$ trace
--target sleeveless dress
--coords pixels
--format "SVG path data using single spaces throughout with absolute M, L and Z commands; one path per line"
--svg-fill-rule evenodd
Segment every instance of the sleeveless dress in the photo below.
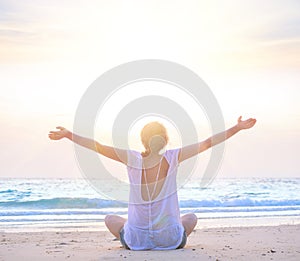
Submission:
M 127 168 L 130 184 L 130 189 L 128 209 L 128 219 L 124 226 L 124 240 L 131 250 L 168 250 L 175 249 L 181 244 L 184 231 L 180 218 L 176 181 L 177 170 L 178 166 L 178 159 L 179 149 L 175 149 L 173 150 L 167 150 L 163 155 L 169 165 L 168 172 L 161 190 L 158 196 L 151 201 L 144 201 L 141 194 L 141 187 L 143 159 L 140 153 L 135 151 L 128 151 L 128 163 Z

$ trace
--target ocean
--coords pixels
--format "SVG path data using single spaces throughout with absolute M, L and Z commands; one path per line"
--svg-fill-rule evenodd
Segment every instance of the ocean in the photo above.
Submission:
M 106 198 L 95 191 L 85 179 L 70 180 L 66 179 L 0 179 L 0 231 L 17 231 L 48 230 L 57 229 L 84 230 L 105 229 L 103 224 L 104 218 L 107 214 L 115 214 L 127 217 L 127 204 Z M 192 212 L 198 216 L 198 226 L 203 227 L 265 225 L 300 224 L 300 178 L 285 178 L 281 179 L 265 178 L 255 179 L 216 179 L 207 188 L 201 188 L 198 182 L 188 183 L 178 191 L 181 214 Z

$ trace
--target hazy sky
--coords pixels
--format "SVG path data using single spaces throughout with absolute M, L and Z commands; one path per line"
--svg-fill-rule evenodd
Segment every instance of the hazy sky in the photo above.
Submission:
M 1 129 L 0 144 L 0 177 L 76 177 L 81 178 L 74 155 L 72 144 L 68 141 L 54 142 L 47 138 L 48 131 L 59 125 L 72 129 L 75 112 L 79 101 L 88 86 L 101 74 L 117 65 L 134 60 L 152 58 L 169 60 L 182 64 L 197 73 L 208 84 L 222 107 L 227 128 L 234 124 L 239 115 L 258 118 L 257 125 L 252 129 L 239 134 L 226 143 L 226 152 L 218 177 L 300 177 L 299 162 L 300 148 L 300 2 L 296 0 L 227 1 L 113 1 L 19 0 L 0 0 L 0 125 Z M 108 122 L 97 123 L 97 138 L 106 144 L 110 143 L 107 132 Z M 202 139 L 208 136 L 207 122 L 200 122 L 206 118 L 199 114 L 199 132 Z M 175 133 L 170 138 L 174 147 L 178 142 Z M 121 106 L 116 97 L 110 108 Z M 209 152 L 202 156 L 204 162 Z M 184 107 L 189 105 L 182 100 Z

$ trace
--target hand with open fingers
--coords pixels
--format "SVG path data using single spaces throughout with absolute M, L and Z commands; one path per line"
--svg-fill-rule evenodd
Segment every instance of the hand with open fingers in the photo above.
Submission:
M 57 131 L 50 131 L 48 135 L 51 140 L 59 140 L 65 137 L 66 137 L 69 132 L 66 128 L 59 126 L 55 128 L 59 130 Z
M 244 120 L 243 122 L 242 117 L 241 115 L 238 119 L 238 125 L 237 123 L 238 128 L 242 130 L 243 129 L 247 129 L 251 128 L 255 125 L 256 121 L 256 119 L 252 118 L 250 118 L 246 120 Z

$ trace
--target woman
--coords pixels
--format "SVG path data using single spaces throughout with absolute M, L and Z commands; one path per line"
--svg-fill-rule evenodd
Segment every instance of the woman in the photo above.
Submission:
M 179 163 L 200 153 L 226 140 L 241 130 L 253 127 L 257 120 L 251 118 L 244 121 L 239 117 L 236 125 L 229 129 L 213 136 L 201 142 L 173 150 L 167 150 L 161 154 L 168 142 L 168 137 L 167 132 L 164 126 L 157 122 L 152 122 L 145 125 L 141 132 L 141 140 L 146 150 L 141 153 L 135 151 L 119 149 L 104 145 L 90 139 L 76 135 L 62 127 L 57 127 L 58 131 L 50 131 L 49 138 L 53 140 L 58 140 L 65 137 L 82 146 L 95 151 L 111 159 L 126 164 L 130 183 L 130 191 L 128 209 L 128 220 L 116 215 L 108 215 L 105 219 L 105 223 L 110 232 L 119 239 L 125 248 L 135 250 L 163 250 L 183 248 L 185 246 L 187 238 L 196 226 L 197 218 L 195 214 L 187 214 L 181 217 L 180 216 L 176 185 L 176 176 Z

